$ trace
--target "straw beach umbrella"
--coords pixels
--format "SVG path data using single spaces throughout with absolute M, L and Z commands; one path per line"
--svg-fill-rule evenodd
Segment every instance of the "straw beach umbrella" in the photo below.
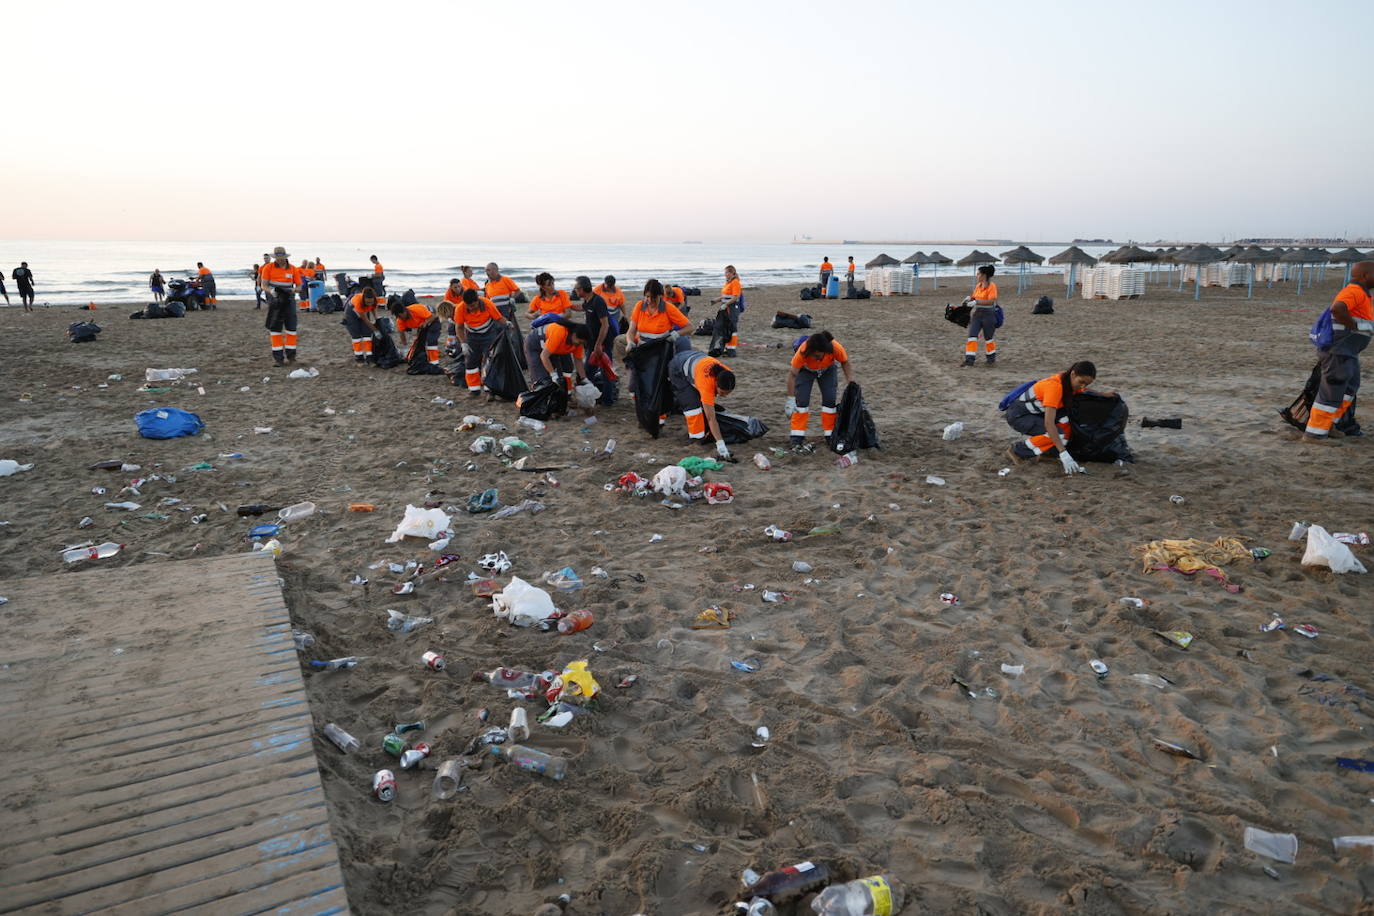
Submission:
M 1333 263 L 1345 265 L 1344 284 L 1347 285 L 1350 283 L 1350 276 L 1353 263 L 1363 260 L 1365 256 L 1352 246 L 1345 249 L 1334 253 L 1329 256 L 1329 261 Z
M 920 290 L 920 265 L 927 263 L 927 256 L 919 250 L 903 259 L 901 263 L 912 265 L 914 280 L 914 294 L 919 294 Z
M 865 269 L 877 267 L 899 266 L 901 262 L 884 253 L 874 258 L 865 264 Z
M 938 268 L 942 265 L 949 265 L 954 262 L 949 258 L 934 250 L 926 259 L 926 262 L 932 266 L 932 281 L 933 289 L 938 289 Z
M 1271 263 L 1277 260 L 1277 256 L 1257 246 L 1252 245 L 1231 256 L 1230 260 L 1246 264 L 1248 268 L 1247 299 L 1253 298 L 1253 289 L 1254 267 L 1255 263 Z
M 1048 259 L 1048 263 L 1052 265 L 1069 265 L 1069 272 L 1067 280 L 1067 296 L 1072 298 L 1077 269 L 1079 265 L 1093 266 L 1097 263 L 1097 259 L 1089 255 L 1076 246 L 1072 246 Z
M 977 249 L 958 261 L 956 266 L 980 266 L 984 264 L 990 264 L 998 261 L 999 259 L 989 253 Z
M 1205 244 L 1199 244 L 1176 254 L 1174 259 L 1177 263 L 1186 265 L 1190 264 L 1196 266 L 1195 285 L 1195 300 L 1200 299 L 1200 291 L 1205 273 L 1204 269 L 1205 265 L 1217 262 L 1220 258 L 1220 251 Z M 1180 279 L 1180 290 L 1182 283 L 1182 279 Z
M 1294 248 L 1279 257 L 1279 262 L 1296 266 L 1297 272 L 1297 280 L 1296 295 L 1301 295 L 1303 288 L 1303 279 L 1304 267 L 1310 264 L 1315 256 L 1310 250 L 1299 247 Z
M 1038 265 L 1044 262 L 1044 258 L 1023 245 L 1009 251 L 1002 253 L 1001 257 L 1004 264 L 1009 265 L 1019 266 L 1018 281 L 1018 294 L 1030 285 L 1027 266 L 1033 264 Z

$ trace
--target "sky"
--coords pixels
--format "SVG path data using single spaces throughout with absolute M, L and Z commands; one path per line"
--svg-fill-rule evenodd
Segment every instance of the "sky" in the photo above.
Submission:
M 1354 177 L 1366 172 L 1374 136 L 1368 98 L 1374 2 L 1053 2 L 714 2 L 396 2 L 84 3 L 22 0 L 5 13 L 5 118 L 0 130 L 0 239 L 365 239 L 383 241 L 786 241 L 800 234 L 822 239 L 1210 239 L 1282 236 L 1374 236 L 1374 208 Z

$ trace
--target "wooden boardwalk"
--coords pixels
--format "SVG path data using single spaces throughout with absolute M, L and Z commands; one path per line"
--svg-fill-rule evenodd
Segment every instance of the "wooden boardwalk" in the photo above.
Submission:
M 0 609 L 0 724 L 4 788 L 0 811 L 0 913 L 251 914 L 272 911 L 298 915 L 347 913 L 348 905 L 312 744 L 312 722 L 273 560 L 262 553 L 167 563 L 86 569 L 40 578 L 0 582 L 0 594 L 11 600 Z

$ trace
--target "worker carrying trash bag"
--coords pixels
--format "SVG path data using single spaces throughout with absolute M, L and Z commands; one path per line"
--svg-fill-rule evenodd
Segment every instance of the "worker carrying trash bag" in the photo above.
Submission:
M 1374 261 L 1360 261 L 1351 268 L 1351 283 L 1338 293 L 1329 310 L 1330 343 L 1318 342 L 1320 381 L 1302 438 L 1304 442 L 1319 444 L 1328 443 L 1343 434 L 1333 429 L 1333 425 L 1349 411 L 1360 386 L 1360 366 L 1358 356 L 1368 345 L 1374 332 L 1374 306 L 1371 302 L 1370 290 L 1374 285 Z
M 735 374 L 723 362 L 700 351 L 687 350 L 676 354 L 670 363 L 669 379 L 677 406 L 683 411 L 689 437 L 693 440 L 704 440 L 708 430 L 716 442 L 716 451 L 721 458 L 727 459 L 731 457 L 716 416 L 716 400 L 735 390 Z
M 1071 436 L 1069 410 L 1074 394 L 1084 392 L 1096 379 L 1097 369 L 1091 361 L 1078 361 L 1064 372 L 1024 385 L 1012 392 L 1004 402 L 1007 422 L 1014 430 L 1028 437 L 1012 446 L 1010 456 L 1017 463 L 1037 460 L 1045 454 L 1057 454 L 1066 475 L 1083 472 L 1084 468 L 1070 455 L 1067 442 Z

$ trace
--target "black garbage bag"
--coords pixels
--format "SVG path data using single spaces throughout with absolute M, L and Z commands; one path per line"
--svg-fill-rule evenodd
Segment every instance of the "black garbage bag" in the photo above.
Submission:
M 521 416 L 539 420 L 545 420 L 566 415 L 569 401 L 569 396 L 565 386 L 561 381 L 545 379 L 533 388 L 520 394 L 516 399 L 517 407 Z
M 871 291 L 867 289 L 863 289 L 858 291 L 856 298 L 863 300 L 871 299 L 872 295 Z
M 723 354 L 730 340 L 736 331 L 735 315 L 728 306 L 721 306 L 713 320 L 712 333 L 708 349 L 708 355 L 718 357 Z
M 1040 296 L 1037 300 L 1031 313 L 1037 315 L 1050 314 L 1054 314 L 1054 310 L 1053 306 L 1054 302 L 1052 298 L 1048 296 Z
M 715 415 L 725 442 L 729 444 L 740 444 L 765 435 L 769 429 L 760 419 L 718 410 Z
M 375 321 L 377 332 L 373 334 L 372 339 L 373 346 L 372 353 L 374 362 L 378 368 L 388 369 L 402 364 L 404 360 L 392 336 L 392 326 L 388 318 L 380 318 Z
M 69 325 L 66 332 L 70 342 L 75 343 L 94 342 L 102 329 L 95 322 L 78 322 Z
M 1320 364 L 1316 364 L 1311 372 L 1302 392 L 1298 396 L 1288 407 L 1279 409 L 1278 412 L 1282 419 L 1299 431 L 1305 431 L 1310 414 L 1320 383 Z M 1358 399 L 1358 395 L 1352 401 L 1350 406 L 1338 421 L 1333 425 L 1333 429 L 1348 435 L 1362 435 L 1362 430 L 1355 416 Z
M 407 306 L 418 304 L 418 299 L 416 294 L 413 289 L 408 289 L 402 294 L 401 299 L 402 305 Z
M 830 447 L 835 453 L 843 454 L 857 449 L 880 448 L 880 441 L 874 422 L 865 405 L 861 388 L 858 383 L 850 382 L 846 386 L 837 409 L 835 430 L 829 440 Z
M 1125 439 L 1124 431 L 1129 420 L 1129 411 L 1125 402 L 1117 395 L 1105 395 L 1089 391 L 1074 395 L 1068 411 L 1072 435 L 1067 447 L 1074 460 L 1111 463 L 1119 460 L 1133 462 L 1134 457 Z
M 486 366 L 483 378 L 483 385 L 488 391 L 505 400 L 514 401 L 525 391 L 527 386 L 520 360 L 520 355 L 523 348 L 516 329 L 509 328 L 493 342 L 486 355 Z
M 714 329 L 714 319 L 710 318 L 705 318 L 694 331 L 692 336 L 703 336 L 708 337 L 712 336 Z
M 815 298 L 811 287 L 803 287 L 800 292 L 800 301 L 811 301 Z
M 439 365 L 428 362 L 428 354 L 422 336 L 417 336 L 410 346 L 406 356 L 407 366 L 406 375 L 445 375 L 444 371 Z
M 770 327 L 777 329 L 808 329 L 812 327 L 812 317 L 804 313 L 795 315 L 779 311 L 775 315 Z
M 635 373 L 637 390 L 635 403 L 636 417 L 641 427 L 653 438 L 658 438 L 662 428 L 659 417 L 674 411 L 674 400 L 668 376 L 670 364 L 674 354 L 675 343 L 667 338 L 644 342 L 630 349 L 625 356 L 625 363 Z
M 186 308 L 183 302 L 166 302 L 162 306 L 167 318 L 181 318 L 185 316 Z
M 146 304 L 143 310 L 143 317 L 146 319 L 158 319 L 168 317 L 168 310 L 166 304 L 155 302 L 151 302 Z M 184 315 L 184 307 L 179 301 L 174 304 L 182 307 Z
M 970 322 L 972 307 L 966 304 L 955 306 L 947 303 L 944 314 L 945 319 L 962 327 L 967 328 Z

